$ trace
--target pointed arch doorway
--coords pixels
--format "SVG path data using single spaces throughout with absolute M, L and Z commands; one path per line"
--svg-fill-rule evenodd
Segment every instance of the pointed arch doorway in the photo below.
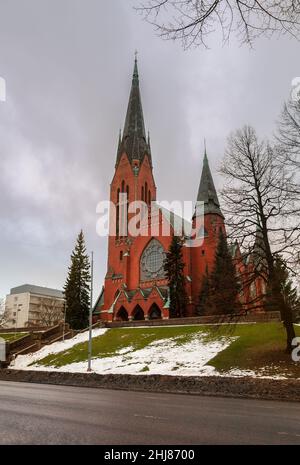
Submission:
M 150 320 L 159 319 L 163 318 L 162 317 L 161 311 L 157 304 L 155 303 L 154 302 L 150 308 L 148 315 Z
M 116 315 L 116 321 L 127 321 L 129 320 L 128 316 L 128 312 L 126 310 L 124 306 L 122 306 L 118 311 Z
M 140 306 L 138 305 L 137 305 L 134 310 L 132 316 L 133 314 L 133 320 L 142 320 L 146 319 L 144 317 L 144 312 Z

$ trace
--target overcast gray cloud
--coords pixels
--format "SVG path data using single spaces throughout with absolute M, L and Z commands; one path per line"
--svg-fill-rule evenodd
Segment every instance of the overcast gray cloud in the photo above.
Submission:
M 0 282 L 0 295 L 8 292 L 11 287 L 27 282 L 61 288 L 64 283 L 69 256 L 80 227 L 84 229 L 89 250 L 95 250 L 95 286 L 98 292 L 102 286 L 106 265 L 106 240 L 96 236 L 96 203 L 108 197 L 115 161 L 118 132 L 124 121 L 132 74 L 134 50 L 138 48 L 142 96 L 146 124 L 151 133 L 154 170 L 159 199 L 195 199 L 201 172 L 203 140 L 206 136 L 211 164 L 219 187 L 223 180 L 215 173 L 223 154 L 229 132 L 246 123 L 254 125 L 262 136 L 270 137 L 283 102 L 288 97 L 292 78 L 300 75 L 299 43 L 285 39 L 257 42 L 253 51 L 233 43 L 223 48 L 213 44 L 211 50 L 195 49 L 184 52 L 178 43 L 162 41 L 154 32 L 132 9 L 133 0 L 0 0 L 0 75 L 7 80 L 7 103 L 0 103 L 0 255 L 1 259 Z

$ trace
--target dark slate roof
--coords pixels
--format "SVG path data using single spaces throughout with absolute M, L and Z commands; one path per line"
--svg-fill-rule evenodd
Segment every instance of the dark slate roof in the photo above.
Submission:
M 104 302 L 104 287 L 102 287 L 100 294 L 95 303 L 93 309 L 93 314 L 100 314 L 100 311 L 102 306 Z
M 251 258 L 252 262 L 258 264 L 266 264 L 265 259 L 266 261 L 265 245 L 261 228 L 258 225 L 256 232 L 255 241 L 252 249 Z
M 130 161 L 136 159 L 141 162 L 147 153 L 151 164 L 151 157 L 150 140 L 149 135 L 147 141 L 145 130 L 144 120 L 141 99 L 139 84 L 139 77 L 138 72 L 137 59 L 135 59 L 133 76 L 131 89 L 127 111 L 123 133 L 123 135 L 119 140 L 117 159 L 117 164 L 123 152 L 126 152 Z
M 204 214 L 217 214 L 223 216 L 220 208 L 220 204 L 218 198 L 213 179 L 209 165 L 207 154 L 205 149 L 202 173 L 198 192 L 197 201 L 204 202 Z
M 168 293 L 169 291 L 167 286 L 159 286 L 157 287 L 165 300 L 168 298 Z
M 63 291 L 62 291 L 55 289 L 45 287 L 35 286 L 37 285 L 24 284 L 26 285 L 19 286 L 11 289 L 10 292 L 11 295 L 15 294 L 28 293 L 40 295 L 49 297 L 64 298 L 64 296 Z
M 260 227 L 258 226 L 256 230 L 256 233 L 254 247 L 254 251 L 255 251 L 259 254 L 264 255 L 265 253 L 265 246 L 263 237 L 263 233 Z

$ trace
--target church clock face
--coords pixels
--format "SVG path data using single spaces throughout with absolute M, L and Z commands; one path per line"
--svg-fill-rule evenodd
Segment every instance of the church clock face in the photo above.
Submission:
M 153 239 L 148 245 L 144 251 L 141 258 L 141 279 L 142 281 L 161 278 L 164 278 L 165 275 L 164 270 L 164 259 L 165 255 L 164 250 L 162 246 L 159 241 Z

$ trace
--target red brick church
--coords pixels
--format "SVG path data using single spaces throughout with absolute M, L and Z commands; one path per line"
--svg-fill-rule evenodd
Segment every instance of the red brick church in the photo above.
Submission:
M 108 260 L 104 286 L 95 306 L 93 318 L 111 321 L 120 320 L 169 319 L 169 309 L 168 284 L 164 274 L 164 255 L 170 245 L 175 228 L 175 221 L 171 222 L 169 235 L 163 235 L 160 227 L 157 234 L 151 235 L 149 215 L 149 234 L 133 237 L 129 234 L 121 234 L 119 220 L 120 194 L 126 194 L 128 203 L 136 201 L 144 201 L 149 207 L 157 198 L 157 191 L 153 173 L 153 164 L 149 136 L 146 135 L 139 84 L 137 60 L 135 59 L 133 78 L 123 133 L 119 140 L 114 174 L 110 188 L 110 199 L 116 207 L 117 216 L 116 235 L 110 235 L 108 239 Z M 198 247 L 183 247 L 185 267 L 186 288 L 189 300 L 187 316 L 194 316 L 204 273 L 212 270 L 220 231 L 225 232 L 224 217 L 221 211 L 218 197 L 210 169 L 207 154 L 205 149 L 202 172 L 197 199 L 204 207 L 201 223 L 202 244 Z M 237 269 L 241 271 L 252 264 L 244 260 L 237 245 L 232 247 L 233 258 L 237 261 Z M 262 282 L 256 281 L 248 290 L 244 289 L 242 298 L 248 299 L 247 293 L 259 293 Z M 164 218 L 164 211 L 160 209 L 157 222 L 162 223 Z M 198 220 L 193 216 L 193 224 Z

